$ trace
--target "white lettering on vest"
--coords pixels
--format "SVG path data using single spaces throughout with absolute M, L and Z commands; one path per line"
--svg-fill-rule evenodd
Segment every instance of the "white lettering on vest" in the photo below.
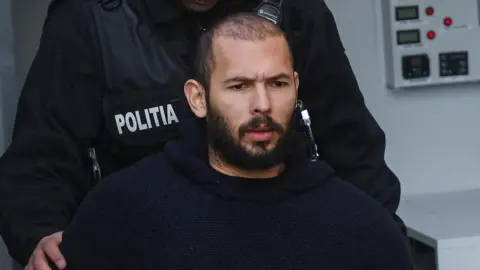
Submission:
M 153 107 L 149 109 L 149 112 L 153 115 L 156 127 L 159 127 L 160 126 L 157 113 L 159 112 L 159 108 L 157 107 Z
M 125 125 L 125 119 L 123 115 L 119 114 L 118 114 L 116 115 L 115 116 L 116 123 L 118 131 L 118 132 L 120 135 L 123 134 L 122 126 L 123 128 Z
M 135 111 L 137 121 L 139 129 L 142 130 L 144 130 L 148 128 L 146 124 L 142 123 L 140 116 L 140 115 L 139 111 Z
M 114 116 L 119 136 L 124 133 L 123 127 L 124 129 L 125 125 L 130 132 L 135 132 L 150 129 L 161 126 L 161 124 L 165 125 L 169 125 L 173 123 L 179 123 L 179 120 L 172 105 L 167 103 L 166 108 L 163 106 L 154 107 L 145 109 L 144 108 L 142 116 L 139 110 L 132 112 L 128 112 L 124 114 L 117 114 Z M 160 113 L 161 120 L 162 122 L 159 121 L 158 113 Z M 153 124 L 151 120 L 151 116 L 153 116 Z
M 152 128 L 151 123 L 149 112 L 148 108 L 147 110 L 146 108 L 144 111 L 147 122 L 147 125 L 150 130 Z
M 127 127 L 130 132 L 135 132 L 137 128 L 137 123 L 135 119 L 135 117 L 132 112 L 129 112 L 125 115 Z
M 164 125 L 168 124 L 166 122 L 165 115 L 164 111 L 163 106 L 159 106 L 161 116 L 163 124 Z
M 179 121 L 173 109 L 173 106 L 170 104 L 168 104 L 167 107 L 167 114 L 168 124 L 171 124 L 174 120 L 177 124 Z

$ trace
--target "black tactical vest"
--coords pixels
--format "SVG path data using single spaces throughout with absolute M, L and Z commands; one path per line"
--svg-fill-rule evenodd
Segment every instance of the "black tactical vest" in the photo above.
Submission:
M 97 30 L 104 72 L 106 88 L 103 98 L 103 124 L 95 148 L 99 163 L 103 176 L 128 165 L 148 155 L 161 151 L 166 142 L 176 138 L 178 126 L 184 117 L 192 115 L 185 100 L 182 87 L 188 78 L 187 64 L 182 57 L 186 50 L 179 50 L 178 44 L 171 43 L 156 31 L 141 8 L 132 8 L 126 1 L 114 0 L 108 0 L 92 5 L 95 24 Z

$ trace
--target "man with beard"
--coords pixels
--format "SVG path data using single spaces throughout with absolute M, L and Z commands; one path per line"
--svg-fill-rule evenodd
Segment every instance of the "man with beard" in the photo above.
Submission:
M 200 38 L 197 51 L 196 78 L 186 82 L 184 88 L 186 99 L 196 118 L 185 121 L 182 125 L 182 139 L 166 144 L 164 153 L 147 158 L 101 182 L 86 198 L 70 226 L 64 232 L 61 250 L 67 260 L 67 269 L 269 269 L 404 270 L 411 269 L 411 263 L 401 230 L 381 205 L 344 181 L 340 181 L 324 162 L 311 162 L 302 150 L 302 139 L 292 128 L 295 111 L 299 78 L 293 67 L 291 52 L 282 31 L 270 22 L 251 14 L 236 14 L 221 21 Z

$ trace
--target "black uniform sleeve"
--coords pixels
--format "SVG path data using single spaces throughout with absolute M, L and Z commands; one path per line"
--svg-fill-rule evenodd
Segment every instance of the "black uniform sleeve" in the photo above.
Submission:
M 341 41 L 333 15 L 323 1 L 304 1 L 316 3 L 309 6 L 305 13 L 310 15 L 313 22 L 309 27 L 307 46 L 303 59 L 304 67 L 299 73 L 300 79 L 300 85 L 299 94 L 312 118 L 312 127 L 321 157 L 334 168 L 341 178 L 354 185 L 384 205 L 403 228 L 403 223 L 395 214 L 399 204 L 401 187 L 398 179 L 388 167 L 384 159 L 385 149 L 385 135 L 367 108 Z
M 100 111 L 101 76 L 98 66 L 94 64 L 93 45 L 88 25 L 79 20 L 88 21 L 82 17 L 82 7 L 72 7 L 73 1 L 56 0 L 51 4 L 47 20 L 45 22 L 39 48 L 30 69 L 19 100 L 12 142 L 0 160 L 0 206 L 1 234 L 5 241 L 13 258 L 25 265 L 34 248 L 40 239 L 55 232 L 60 231 L 69 223 L 79 203 L 92 185 L 90 173 L 92 169 L 87 160 L 88 149 L 96 132 L 101 118 Z

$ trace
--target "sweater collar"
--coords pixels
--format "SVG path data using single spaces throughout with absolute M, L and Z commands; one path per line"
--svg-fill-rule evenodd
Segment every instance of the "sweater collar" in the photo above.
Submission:
M 184 120 L 180 128 L 181 132 L 181 139 L 167 143 L 165 147 L 165 153 L 175 167 L 187 178 L 217 195 L 231 199 L 251 201 L 268 201 L 286 198 L 296 193 L 308 190 L 318 185 L 333 174 L 333 170 L 324 170 L 325 166 L 320 166 L 319 162 L 310 162 L 307 157 L 306 152 L 299 149 L 305 149 L 303 138 L 295 133 L 294 138 L 295 143 L 293 148 L 289 153 L 287 158 L 284 172 L 280 175 L 276 177 L 268 179 L 249 179 L 224 175 L 213 169 L 208 162 L 208 146 L 206 141 L 204 121 L 196 118 L 192 118 Z
M 207 20 L 213 17 L 217 19 L 224 16 L 238 12 L 245 12 L 252 11 L 260 2 L 260 0 L 219 0 L 217 4 L 210 10 L 202 13 L 188 12 L 186 10 L 182 5 L 180 0 L 144 0 L 145 5 L 147 8 L 150 15 L 155 23 L 160 24 L 167 23 L 173 20 L 186 17 L 201 17 Z

